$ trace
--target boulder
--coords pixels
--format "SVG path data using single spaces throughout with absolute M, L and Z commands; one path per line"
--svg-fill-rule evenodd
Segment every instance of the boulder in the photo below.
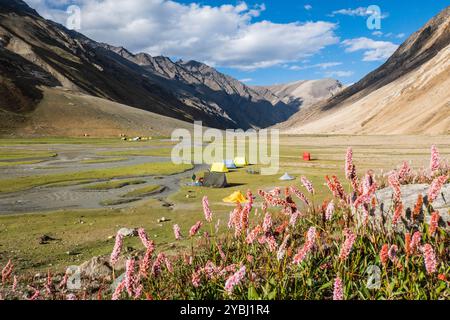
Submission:
M 122 228 L 118 230 L 118 233 L 125 237 L 130 237 L 137 236 L 137 234 L 138 234 L 136 229 L 126 228 Z
M 92 279 L 101 279 L 110 280 L 112 279 L 113 269 L 109 261 L 110 257 L 108 256 L 98 256 L 93 258 L 90 260 L 85 262 L 79 266 L 79 270 L 82 276 Z M 126 261 L 127 257 L 122 255 L 119 259 L 114 268 L 116 274 L 124 271 L 125 269 Z
M 427 194 L 430 186 L 426 184 L 412 184 L 410 185 L 405 185 L 401 186 L 402 198 L 405 210 L 409 209 L 413 210 L 415 205 L 417 201 L 418 195 L 421 194 L 425 197 Z M 446 184 L 441 190 L 441 193 L 436 200 L 432 203 L 434 210 L 439 211 L 442 218 L 446 222 L 450 221 L 449 211 L 450 207 L 450 184 Z M 393 191 L 389 186 L 388 188 L 382 189 L 376 192 L 376 196 L 378 200 L 379 204 L 383 204 L 386 212 L 392 205 L 392 199 Z M 425 218 L 429 220 L 429 215 L 426 215 Z

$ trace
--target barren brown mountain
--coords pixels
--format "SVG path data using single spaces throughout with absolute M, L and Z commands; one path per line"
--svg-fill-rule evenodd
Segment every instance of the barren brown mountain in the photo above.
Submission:
M 346 89 L 327 101 L 318 104 L 308 109 L 303 109 L 286 122 L 277 126 L 287 133 L 388 134 L 450 134 L 450 7 L 448 7 L 432 19 L 421 29 L 406 40 L 386 63 L 354 85 Z
M 290 83 L 267 86 L 256 86 L 252 88 L 257 91 L 267 99 L 273 103 L 281 102 L 299 109 L 305 109 L 321 101 L 331 98 L 345 88 L 338 80 L 332 79 L 320 79 L 318 80 L 303 80 Z
M 114 105 L 130 106 L 150 113 L 140 113 L 141 117 L 133 132 L 150 127 L 161 127 L 160 123 L 155 124 L 154 119 L 166 119 L 173 118 L 185 121 L 202 120 L 207 126 L 221 128 L 255 128 L 266 127 L 286 120 L 298 110 L 281 102 L 274 105 L 258 93 L 240 82 L 196 61 L 174 63 L 167 57 L 154 57 L 144 54 L 135 55 L 123 49 L 96 42 L 61 25 L 45 19 L 21 0 L 0 0 L 0 114 L 1 134 L 70 134 L 87 134 L 115 133 L 130 129 L 130 122 L 135 120 L 136 111 L 129 108 L 121 108 L 121 116 L 105 117 L 105 111 L 112 116 L 113 112 L 103 107 Z M 64 102 L 68 92 L 86 104 L 71 103 L 69 107 L 55 103 L 57 95 Z M 77 123 L 78 132 L 57 128 L 56 123 L 62 124 Z M 98 98 L 93 106 L 85 100 L 90 96 Z M 163 126 L 167 133 L 171 126 Z M 46 123 L 41 116 L 46 113 Z M 147 123 L 143 128 L 138 123 Z M 155 117 L 156 113 L 166 117 Z M 97 114 L 100 107 L 103 111 Z

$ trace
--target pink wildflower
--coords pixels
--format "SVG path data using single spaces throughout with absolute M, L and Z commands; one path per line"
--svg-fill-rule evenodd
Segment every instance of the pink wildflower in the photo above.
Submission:
M 134 294 L 134 299 L 138 299 L 142 296 L 143 290 L 143 286 L 144 285 L 140 284 L 136 287 Z
M 441 176 L 433 180 L 433 181 L 428 192 L 428 201 L 431 203 L 435 201 L 439 195 L 440 192 L 443 186 L 446 182 L 448 180 L 449 176 Z
M 389 248 L 388 253 L 388 257 L 391 262 L 396 263 L 398 259 L 397 254 L 398 249 L 397 245 L 393 245 Z
M 406 234 L 405 232 L 405 241 L 404 248 L 407 256 L 410 256 L 411 254 L 411 233 L 407 232 Z
M 212 261 L 208 261 L 203 269 L 204 274 L 205 274 L 208 279 L 214 279 L 216 276 L 220 271 L 220 270 Z
M 71 301 L 77 300 L 77 298 L 75 294 L 71 293 L 66 295 L 66 300 Z
M 30 300 L 37 300 L 40 296 L 40 291 L 34 288 L 32 288 L 34 291 L 33 295 L 29 298 L 27 299 Z
M 393 189 L 394 195 L 394 203 L 397 203 L 401 201 L 401 191 L 400 184 L 398 178 L 397 173 L 393 172 L 388 176 L 388 182 L 392 189 Z
M 193 272 L 192 276 L 191 281 L 194 287 L 196 288 L 200 286 L 201 278 L 201 269 L 197 270 L 198 271 Z
M 347 150 L 345 161 L 345 174 L 347 178 L 347 179 L 352 180 L 353 178 L 354 167 L 353 164 L 353 153 L 352 148 L 349 147 Z
M 374 187 L 375 183 L 373 176 L 373 172 L 372 171 L 368 171 L 370 172 L 367 172 L 364 178 L 362 185 L 362 190 L 363 194 L 368 194 L 372 193 L 373 185 Z
M 123 236 L 122 234 L 118 232 L 115 239 L 115 243 L 111 256 L 110 261 L 113 266 L 117 263 L 118 259 L 122 249 L 123 241 Z
M 342 300 L 344 299 L 343 292 L 343 283 L 339 276 L 335 279 L 334 283 L 333 298 L 333 300 Z
M 380 259 L 381 263 L 385 266 L 387 263 L 388 259 L 389 255 L 388 257 L 389 248 L 388 244 L 384 244 L 380 252 Z
M 52 276 L 50 272 L 50 270 L 48 270 L 46 284 L 44 286 L 48 294 L 51 294 L 52 292 L 52 288 L 53 280 Z
M 340 254 L 339 256 L 341 260 L 341 261 L 345 261 L 348 257 L 352 249 L 354 243 L 356 239 L 356 235 L 352 233 L 349 229 L 345 229 L 344 232 L 345 238 L 346 238 L 341 248 Z
M 328 203 L 325 213 L 325 219 L 328 221 L 332 219 L 334 212 L 335 208 L 333 200 Z
M 240 219 L 240 230 L 241 228 L 245 233 L 249 226 L 249 213 L 251 209 L 251 205 L 250 205 L 247 203 L 241 212 Z
M 12 291 L 15 292 L 17 288 L 18 283 L 18 279 L 17 276 L 14 276 L 13 279 Z
M 249 210 L 250 212 L 253 206 L 253 201 L 254 201 L 252 192 L 250 191 L 252 190 L 248 190 L 246 196 L 248 200 L 248 203 L 250 210 Z
M 423 253 L 425 264 L 426 269 L 428 274 L 436 273 L 437 269 L 437 263 L 435 253 L 432 246 L 429 244 L 425 244 L 423 248 Z
M 418 231 L 417 231 L 413 234 L 411 242 L 410 249 L 411 254 L 414 254 L 415 252 L 419 247 L 421 243 L 421 233 Z
M 253 244 L 257 237 L 263 232 L 263 228 L 259 225 L 258 225 L 252 230 L 251 230 L 247 236 L 246 240 L 247 244 Z
M 212 213 L 210 209 L 209 204 L 208 197 L 206 196 L 204 196 L 202 200 L 203 209 L 205 218 L 206 221 L 210 223 L 212 222 Z
M 440 166 L 440 155 L 438 150 L 436 146 L 434 144 L 431 148 L 431 152 L 430 167 L 431 172 L 435 172 L 435 171 L 439 170 Z
M 181 230 L 178 224 L 174 224 L 176 225 L 173 225 L 173 229 L 175 237 L 176 240 L 180 240 L 182 238 L 181 231 Z
M 293 227 L 295 227 L 297 223 L 298 219 L 299 218 L 301 213 L 297 210 L 296 210 L 291 214 L 289 224 Z
M 200 229 L 202 225 L 202 223 L 203 222 L 199 221 L 194 225 L 192 226 L 189 232 L 189 235 L 192 237 L 196 235 Z
M 111 300 L 119 300 L 121 296 L 121 294 L 125 288 L 126 284 L 125 279 L 118 284 L 113 293 Z
M 314 188 L 312 184 L 306 177 L 302 176 L 301 179 L 301 181 L 303 185 L 308 191 L 309 193 L 314 194 L 315 192 Z
M 225 283 L 225 291 L 230 295 L 232 294 L 235 286 L 239 285 L 244 278 L 246 274 L 246 267 L 244 266 L 240 268 L 239 271 L 234 274 L 227 279 Z
M 222 260 L 224 261 L 226 260 L 226 256 L 223 250 L 221 245 L 219 244 L 217 244 L 217 247 Z
M 304 245 L 303 246 L 294 257 L 293 262 L 295 264 L 299 264 L 305 259 L 307 254 L 310 253 L 313 248 L 315 242 L 316 236 L 316 228 L 312 227 L 310 227 L 309 231 L 308 229 L 306 240 Z
M 130 297 L 131 295 L 132 297 L 133 293 L 134 273 L 135 261 L 134 259 L 128 259 L 126 262 L 126 267 L 125 276 L 124 281 L 125 279 L 125 287 Z
M 68 276 L 68 271 L 66 271 L 60 283 L 59 282 L 59 287 L 62 289 L 66 287 L 68 280 L 69 274 Z
M 337 177 L 335 176 L 333 176 L 333 181 L 337 192 L 339 196 L 342 200 L 346 201 L 347 196 L 346 195 L 345 191 L 341 183 Z
M 149 246 L 148 246 L 143 258 L 140 262 L 139 265 L 139 275 L 142 276 L 146 276 L 148 271 L 150 267 L 151 262 L 151 258 L 153 254 L 155 248 L 154 243 L 155 242 L 151 241 Z
M 7 264 L 5 266 L 2 270 L 1 274 L 2 278 L 2 284 L 4 284 L 10 277 L 14 268 L 14 266 L 11 261 L 12 260 L 8 260 Z
M 276 251 L 277 247 L 277 243 L 273 235 L 267 235 L 265 238 L 266 241 L 265 241 L 268 246 L 270 252 L 272 252 Z
M 264 232 L 269 232 L 272 227 L 272 219 L 270 213 L 266 213 L 263 224 L 262 228 Z
M 146 233 L 144 229 L 143 228 L 139 228 L 138 231 L 138 235 L 143 245 L 147 248 L 149 246 L 149 242 L 150 242 Z
M 293 186 L 291 186 L 290 189 L 290 191 L 294 194 L 307 206 L 310 204 L 306 196 L 297 188 Z
M 161 266 L 165 261 L 165 254 L 161 252 L 162 253 L 159 253 L 152 266 L 152 274 L 156 277 L 158 277 L 160 275 L 161 271 Z
M 167 269 L 170 273 L 173 273 L 174 271 L 172 263 L 168 257 L 165 257 L 164 261 Z
M 277 255 L 277 260 L 280 261 L 284 258 L 286 251 L 287 242 L 289 241 L 290 236 L 291 235 L 287 234 L 284 239 L 278 250 Z
M 397 225 L 403 213 L 403 205 L 400 201 L 400 203 L 398 203 L 395 209 L 394 214 L 392 219 L 392 223 L 395 227 Z
M 337 189 L 334 183 L 332 182 L 331 181 L 328 176 L 325 176 L 326 185 L 327 185 L 329 189 L 332 193 L 334 197 L 339 197 L 339 195 L 337 191 Z
M 404 161 L 399 171 L 398 172 L 398 177 L 399 181 L 406 181 L 411 174 L 411 168 L 408 162 L 406 161 Z
M 438 229 L 438 224 L 440 219 L 440 215 L 438 211 L 434 212 L 433 212 L 431 216 L 430 223 L 429 232 L 430 236 L 433 236 L 436 232 Z
M 234 210 L 230 212 L 229 216 L 228 225 L 228 229 L 232 229 L 234 225 L 235 217 L 236 213 L 236 209 L 234 209 Z

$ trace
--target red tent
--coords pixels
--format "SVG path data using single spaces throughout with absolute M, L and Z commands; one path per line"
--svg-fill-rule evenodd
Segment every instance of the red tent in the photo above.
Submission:
M 306 161 L 311 161 L 311 154 L 307 152 L 304 152 L 303 156 L 303 160 Z

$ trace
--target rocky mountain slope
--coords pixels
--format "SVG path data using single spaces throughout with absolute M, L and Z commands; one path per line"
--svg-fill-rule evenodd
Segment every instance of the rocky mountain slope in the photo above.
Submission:
M 290 106 L 276 99 L 273 94 L 261 93 L 247 86 L 241 82 L 229 76 L 222 74 L 212 67 L 196 61 L 180 61 L 174 62 L 164 56 L 153 57 L 144 53 L 134 54 L 121 47 L 116 47 L 102 43 L 103 47 L 138 65 L 147 71 L 146 76 L 153 81 L 171 92 L 186 104 L 196 108 L 205 108 L 212 111 L 222 113 L 224 120 L 234 122 L 228 126 L 234 128 L 266 127 L 286 120 L 298 110 L 298 106 Z
M 34 123 L 35 111 L 37 107 L 46 107 L 46 96 L 43 88 L 48 88 L 69 90 L 74 94 L 87 95 L 114 102 L 184 121 L 202 120 L 207 126 L 221 128 L 254 128 L 266 127 L 287 119 L 298 110 L 283 103 L 272 104 L 255 91 L 236 80 L 224 75 L 205 65 L 194 61 L 174 63 L 165 57 L 151 57 L 145 54 L 134 55 L 122 48 L 117 48 L 95 42 L 79 33 L 71 31 L 56 23 L 44 19 L 22 1 L 18 0 L 0 0 L 0 86 L 0 112 L 5 115 L 1 123 L 12 131 L 20 131 L 25 122 Z M 102 117 L 98 117 L 98 127 L 111 125 L 109 122 L 102 123 Z M 65 120 L 81 123 L 86 119 L 70 119 Z M 128 122 L 125 113 L 121 121 Z M 40 128 L 36 127 L 35 131 L 38 135 Z
M 332 79 L 321 79 L 319 80 L 306 80 L 289 83 L 270 86 L 256 87 L 253 88 L 267 99 L 273 103 L 277 103 L 282 102 L 293 107 L 300 109 L 300 108 L 305 109 L 319 102 L 333 97 L 345 88 L 338 80 Z
M 302 110 L 286 122 L 278 126 L 288 133 L 331 133 L 394 134 L 420 133 L 433 134 L 450 134 L 450 7 L 448 7 L 432 19 L 422 28 L 405 41 L 387 62 L 354 85 L 342 91 L 334 97 L 311 108 Z

